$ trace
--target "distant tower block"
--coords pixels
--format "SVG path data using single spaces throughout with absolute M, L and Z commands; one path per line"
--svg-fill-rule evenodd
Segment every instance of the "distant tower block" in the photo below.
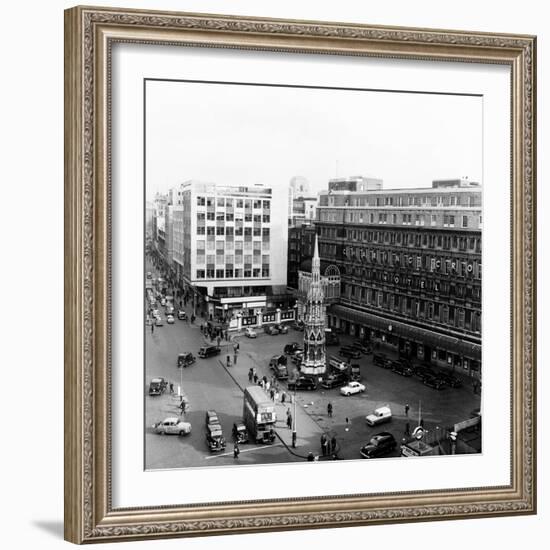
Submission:
M 321 284 L 320 269 L 320 261 L 318 249 L 318 238 L 316 234 L 315 240 L 314 255 L 312 260 L 311 283 L 307 294 L 304 333 L 304 358 L 300 370 L 305 375 L 316 376 L 324 374 L 326 370 L 325 325 L 325 315 L 324 292 Z

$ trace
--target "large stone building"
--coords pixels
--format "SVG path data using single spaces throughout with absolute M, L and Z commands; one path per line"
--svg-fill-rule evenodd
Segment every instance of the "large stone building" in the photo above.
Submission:
M 316 231 L 319 236 L 320 255 L 325 264 L 336 264 L 341 274 L 341 295 L 338 303 L 331 306 L 327 312 L 328 324 L 360 338 L 370 339 L 384 346 L 391 346 L 402 354 L 444 366 L 462 369 L 473 376 L 479 376 L 481 367 L 481 289 L 482 267 L 481 259 L 482 193 L 479 184 L 462 179 L 434 181 L 431 188 L 403 189 L 382 189 L 381 181 L 362 178 L 330 180 L 328 190 L 321 193 L 317 210 Z
M 177 269 L 186 288 L 192 292 L 198 311 L 214 318 L 231 318 L 257 315 L 270 309 L 285 308 L 289 306 L 286 271 L 287 253 L 286 197 L 262 186 L 249 186 L 233 187 L 195 181 L 183 183 L 177 195 L 181 201 L 181 228 L 174 229 L 174 239 L 182 242 L 182 249 L 173 256 L 179 265 Z

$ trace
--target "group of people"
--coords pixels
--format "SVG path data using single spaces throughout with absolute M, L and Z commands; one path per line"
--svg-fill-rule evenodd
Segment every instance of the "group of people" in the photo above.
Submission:
M 336 438 L 334 435 L 329 439 L 328 435 L 326 433 L 322 433 L 320 440 L 321 446 L 322 456 L 326 456 L 333 455 L 336 451 L 337 447 L 337 443 Z

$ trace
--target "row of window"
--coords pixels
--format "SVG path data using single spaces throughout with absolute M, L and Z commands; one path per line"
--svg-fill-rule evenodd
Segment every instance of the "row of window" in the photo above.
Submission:
M 236 208 L 257 209 L 270 210 L 270 200 L 250 199 L 236 199 L 220 197 L 216 198 L 212 197 L 197 196 L 197 206 L 203 206 L 212 207 L 216 205 L 218 207 L 227 207 L 232 208 L 234 205 Z
M 197 235 L 223 236 L 225 235 L 229 237 L 235 236 L 256 237 L 263 237 L 264 241 L 269 240 L 270 234 L 270 228 L 250 227 L 230 227 L 216 226 L 198 226 L 196 232 Z
M 371 288 L 367 285 L 372 282 L 384 285 L 388 285 L 405 290 L 411 290 L 423 293 L 427 292 L 449 297 L 475 301 L 479 302 L 481 299 L 481 289 L 480 285 L 470 285 L 452 281 L 448 281 L 401 274 L 369 269 L 353 268 L 349 267 L 343 270 L 342 277 L 352 277 L 360 280 L 363 288 Z
M 270 214 L 254 214 L 250 213 L 240 214 L 218 212 L 217 213 L 213 212 L 197 212 L 197 223 L 200 225 L 204 225 L 205 221 L 215 221 L 221 223 L 230 222 L 234 222 L 238 225 L 242 225 L 243 223 L 270 223 Z
M 255 241 L 235 241 L 230 243 L 220 240 L 215 241 L 213 240 L 197 240 L 196 245 L 197 253 L 204 253 L 205 250 L 214 250 L 223 252 L 225 250 L 254 250 L 254 253 L 259 253 L 260 250 L 265 249 L 265 245 L 262 247 L 262 241 L 257 240 Z
M 230 279 L 234 278 L 238 279 L 245 278 L 264 278 L 269 277 L 269 267 L 265 268 L 247 268 L 249 269 L 239 268 L 232 269 L 228 268 L 218 269 L 213 268 L 201 269 L 196 269 L 196 279 Z
M 462 193 L 448 194 L 413 195 L 409 194 L 385 196 L 363 195 L 353 197 L 345 197 L 349 205 L 354 207 L 367 206 L 392 206 L 443 207 L 459 206 L 470 207 L 481 206 L 481 194 L 478 192 L 466 194 Z M 339 197 L 335 195 L 329 196 L 329 203 L 334 205 Z
M 222 250 L 221 254 L 206 254 L 198 252 L 196 256 L 196 262 L 201 265 L 206 264 L 231 265 L 235 263 L 240 264 L 244 263 L 247 264 L 256 264 L 269 265 L 269 255 L 260 255 L 259 253 L 249 254 L 243 254 L 242 251 L 237 251 L 234 255 L 232 254 L 224 255 Z
M 343 221 L 347 223 L 358 223 L 404 225 L 427 226 L 435 227 L 442 224 L 442 226 L 451 228 L 458 227 L 464 228 L 475 227 L 474 218 L 477 218 L 478 228 L 482 228 L 482 215 L 477 216 L 469 215 L 459 215 L 444 214 L 442 217 L 436 214 L 387 213 L 361 212 L 345 211 Z M 339 222 L 339 212 L 321 210 L 319 218 L 321 222 Z
M 389 312 L 396 313 L 416 319 L 423 319 L 449 327 L 477 332 L 481 332 L 481 316 L 479 311 L 430 301 L 373 289 L 369 289 L 355 285 L 347 284 L 342 287 L 342 298 L 358 303 L 387 310 Z
M 343 257 L 349 261 L 356 263 L 367 264 L 377 264 L 386 265 L 391 267 L 412 269 L 418 271 L 423 270 L 432 273 L 438 273 L 473 278 L 481 279 L 482 273 L 481 264 L 478 260 L 462 258 L 453 258 L 438 256 L 434 256 L 429 254 L 417 255 L 405 253 L 396 253 L 379 249 L 369 249 L 354 247 L 344 247 L 342 250 Z
M 468 251 L 481 252 L 481 236 L 473 236 L 449 235 L 427 232 L 379 231 L 366 230 L 351 228 L 343 230 L 339 234 L 335 232 L 336 228 L 320 227 L 320 237 L 336 238 L 341 237 L 348 241 L 374 243 L 397 246 L 404 246 L 422 248 L 444 249 L 448 250 L 452 249 Z

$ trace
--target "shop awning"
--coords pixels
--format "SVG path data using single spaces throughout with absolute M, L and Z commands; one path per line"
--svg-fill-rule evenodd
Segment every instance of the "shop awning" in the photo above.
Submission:
M 329 307 L 327 312 L 349 322 L 365 326 L 371 329 L 380 330 L 386 334 L 390 334 L 425 345 L 463 355 L 473 359 L 480 360 L 481 356 L 481 344 L 464 340 L 449 334 L 440 333 L 420 326 L 405 323 L 341 305 L 340 304 Z

